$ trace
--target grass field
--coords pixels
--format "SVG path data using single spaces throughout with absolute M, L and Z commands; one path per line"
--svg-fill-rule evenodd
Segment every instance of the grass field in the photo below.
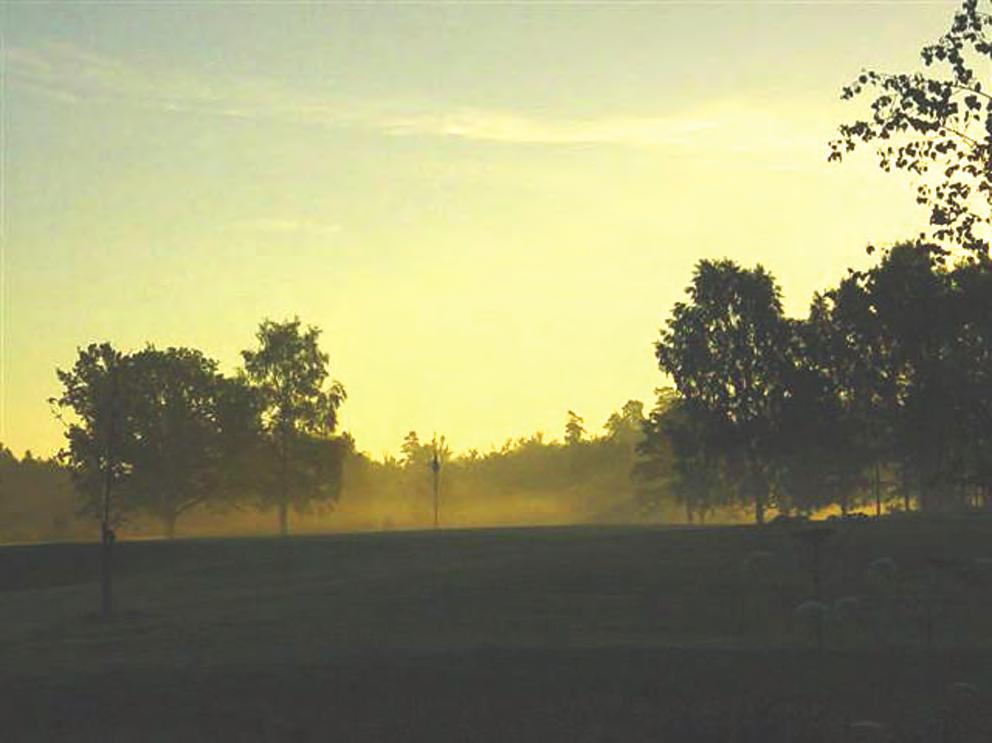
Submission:
M 697 530 L 625 527 L 592 527 L 392 533 L 276 539 L 185 540 L 118 544 L 117 615 L 108 623 L 97 620 L 96 547 L 79 543 L 0 548 L 0 740 L 215 741 L 845 741 L 849 740 L 992 741 L 992 571 L 992 519 L 964 518 L 938 521 L 911 519 L 837 525 L 821 549 L 822 649 L 816 646 L 818 620 L 795 610 L 813 595 L 811 547 L 786 527 L 717 527 Z M 882 571 L 866 569 L 880 557 L 886 560 Z

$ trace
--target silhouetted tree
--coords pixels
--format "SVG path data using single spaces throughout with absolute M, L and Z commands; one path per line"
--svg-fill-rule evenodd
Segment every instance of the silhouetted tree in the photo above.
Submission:
M 569 410 L 567 416 L 565 427 L 565 441 L 567 445 L 572 446 L 579 444 L 582 440 L 586 432 L 583 425 L 584 419 L 573 411 Z
M 225 480 L 234 473 L 233 459 L 240 458 L 240 447 L 252 447 L 253 443 L 246 434 L 256 430 L 257 406 L 245 387 L 236 381 L 224 379 L 218 372 L 216 362 L 203 356 L 199 351 L 183 348 L 156 349 L 150 346 L 129 358 L 133 375 L 135 445 L 132 453 L 133 467 L 128 485 L 130 506 L 148 513 L 161 521 L 168 537 L 172 538 L 178 517 L 190 509 L 232 493 Z
M 814 299 L 808 320 L 789 322 L 790 364 L 786 365 L 783 381 L 784 392 L 773 427 L 775 467 L 780 512 L 795 509 L 803 513 L 808 513 L 836 503 L 845 514 L 853 505 L 870 452 L 865 446 L 860 427 L 861 423 L 844 404 L 834 371 L 831 343 L 833 336 L 826 300 L 818 294 Z
M 4 505 L 10 491 L 9 481 L 12 473 L 18 462 L 16 457 L 11 450 L 0 443 L 0 508 Z
M 265 402 L 258 389 L 252 385 L 242 372 L 233 377 L 217 376 L 214 381 L 213 412 L 217 435 L 214 439 L 215 450 L 211 478 L 215 490 L 214 503 L 219 506 L 239 505 L 245 501 L 247 495 L 257 491 L 257 484 L 266 480 L 266 453 L 271 441 L 266 437 L 262 415 Z
M 705 261 L 698 262 L 688 292 L 691 301 L 677 303 L 655 349 L 660 368 L 671 375 L 680 394 L 696 411 L 705 412 L 715 425 L 726 429 L 721 435 L 729 450 L 735 447 L 746 465 L 739 487 L 743 498 L 753 505 L 756 522 L 762 523 L 769 503 L 774 423 L 782 398 L 785 372 L 789 364 L 788 327 L 783 317 L 779 290 L 771 276 L 761 266 L 748 270 L 729 260 Z
M 642 435 L 642 429 L 644 421 L 644 404 L 637 400 L 628 400 L 619 411 L 611 414 L 604 425 L 609 439 L 625 445 L 636 445 Z
M 881 512 L 884 472 L 897 472 L 905 508 L 909 508 L 915 494 L 921 508 L 949 505 L 966 487 L 977 487 L 971 463 L 982 460 L 973 447 L 987 428 L 985 363 L 989 341 L 987 313 L 992 297 L 983 258 L 948 271 L 933 260 L 933 247 L 906 242 L 884 252 L 880 263 L 869 270 L 850 274 L 839 286 L 818 298 L 818 331 L 823 351 L 816 363 L 829 382 L 837 403 L 835 410 L 845 422 L 843 440 L 856 441 L 861 452 L 854 452 L 849 466 L 867 470 L 876 512 Z
M 945 245 L 959 245 L 976 256 L 989 256 L 989 226 L 992 213 L 992 50 L 992 16 L 979 10 L 979 0 L 965 0 L 944 37 L 922 49 L 921 58 L 928 72 L 890 74 L 867 70 L 843 90 L 842 97 L 849 100 L 869 90 L 874 92 L 871 117 L 840 126 L 840 139 L 831 143 L 831 160 L 838 160 L 861 144 L 877 142 L 879 165 L 887 171 L 894 168 L 918 175 L 917 202 L 929 207 L 933 237 Z M 929 72 L 939 65 L 946 69 L 939 77 Z
M 901 459 L 900 464 L 910 473 L 918 488 L 920 507 L 933 508 L 939 499 L 938 491 L 946 489 L 955 444 L 956 410 L 954 387 L 957 374 L 949 353 L 955 344 L 955 329 L 949 313 L 949 288 L 945 272 L 935 267 L 925 246 L 903 244 L 886 253 L 879 265 L 868 271 L 865 280 L 872 308 L 881 322 L 887 345 L 891 350 L 890 362 L 895 388 L 894 408 L 892 412 L 894 442 Z
M 891 338 L 875 308 L 863 273 L 852 272 L 835 288 L 816 296 L 810 314 L 810 322 L 818 338 L 819 357 L 814 361 L 828 377 L 839 400 L 843 416 L 850 424 L 853 438 L 870 470 L 871 494 L 877 514 L 881 514 L 884 497 L 883 475 L 892 469 L 891 464 L 896 460 L 895 423 L 897 404 L 897 378 Z
M 402 461 L 406 467 L 422 472 L 429 463 L 431 456 L 431 450 L 429 445 L 423 444 L 420 441 L 416 431 L 411 431 L 405 436 L 401 447 Z
M 430 462 L 429 464 L 432 476 L 433 507 L 434 509 L 434 527 L 438 528 L 440 521 L 440 478 L 442 468 L 450 454 L 444 435 L 439 438 L 434 434 L 430 447 Z
M 343 443 L 332 436 L 337 424 L 337 410 L 345 398 L 344 386 L 335 381 L 329 382 L 328 357 L 318 346 L 320 330 L 312 326 L 303 329 L 298 318 L 284 322 L 262 321 L 257 334 L 258 348 L 242 352 L 245 376 L 258 390 L 263 403 L 263 425 L 273 472 L 270 484 L 261 495 L 264 503 L 275 505 L 278 514 L 280 535 L 288 535 L 288 513 L 291 506 L 301 513 L 315 503 L 331 503 L 339 497 Z
M 961 484 L 975 492 L 976 500 L 987 507 L 992 506 L 992 388 L 992 271 L 987 263 L 976 262 L 959 266 L 950 273 L 952 312 L 957 324 L 957 339 L 952 360 L 958 370 L 956 392 L 960 397 L 956 418 L 960 433 L 960 466 Z
M 115 531 L 124 514 L 124 505 L 118 495 L 132 468 L 131 463 L 135 442 L 132 402 L 132 377 L 127 358 L 106 342 L 79 350 L 76 362 L 70 370 L 56 370 L 62 389 L 61 396 L 50 399 L 66 424 L 67 445 L 60 453 L 61 460 L 65 463 L 82 498 L 84 511 L 97 518 L 100 524 L 101 546 L 100 576 L 101 594 L 100 611 L 103 618 L 109 617 L 112 609 L 112 559 Z
M 704 521 L 708 513 L 720 503 L 722 453 L 715 438 L 719 431 L 719 427 L 710 428 L 710 417 L 705 410 L 693 409 L 693 404 L 679 397 L 674 390 L 664 388 L 657 390 L 657 403 L 643 423 L 643 438 L 637 446 L 638 458 L 632 472 L 638 483 L 638 499 L 643 506 L 657 511 L 669 497 L 683 506 L 686 522 Z

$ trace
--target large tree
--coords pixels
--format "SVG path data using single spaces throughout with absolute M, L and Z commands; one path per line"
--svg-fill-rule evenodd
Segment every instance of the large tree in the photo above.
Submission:
M 845 514 L 852 505 L 859 488 L 868 450 L 863 446 L 862 423 L 844 403 L 834 371 L 832 342 L 834 338 L 827 300 L 820 294 L 814 298 L 808 319 L 790 321 L 790 364 L 786 365 L 782 400 L 774 427 L 777 486 L 781 510 L 795 509 L 806 514 L 836 503 Z
M 867 469 L 876 515 L 881 515 L 887 491 L 884 481 L 898 461 L 896 434 L 898 411 L 898 368 L 894 339 L 876 305 L 869 272 L 850 272 L 837 286 L 815 296 L 809 318 L 810 331 L 817 337 L 813 357 L 807 361 L 816 366 L 827 378 L 836 395 L 841 416 L 850 424 L 852 442 L 858 447 L 863 466 Z
M 291 507 L 301 513 L 315 504 L 332 504 L 340 494 L 341 468 L 344 448 L 341 441 L 333 437 L 337 422 L 337 411 L 345 397 L 344 387 L 338 382 L 330 380 L 328 355 L 319 348 L 320 330 L 313 326 L 304 328 L 298 318 L 284 322 L 262 321 L 257 333 L 258 348 L 242 351 L 245 376 L 258 390 L 263 402 L 263 419 L 271 475 L 261 493 L 263 503 L 274 506 L 278 514 L 280 535 L 288 535 L 288 514 Z
M 965 451 L 981 429 L 976 416 L 981 409 L 981 362 L 985 337 L 981 292 L 964 291 L 964 286 L 988 273 L 973 263 L 951 272 L 932 262 L 933 246 L 904 243 L 884 252 L 878 264 L 865 272 L 852 273 L 820 299 L 825 355 L 820 366 L 828 373 L 844 415 L 856 423 L 853 435 L 864 448 L 864 464 L 869 468 L 877 512 L 882 504 L 881 472 L 898 471 L 904 507 L 910 507 L 913 492 L 922 508 L 948 504 L 964 466 Z M 955 292 L 954 275 L 964 279 L 962 290 Z
M 195 350 L 184 348 L 157 349 L 150 346 L 130 357 L 133 376 L 135 446 L 133 453 L 133 468 L 128 487 L 132 507 L 150 514 L 161 521 L 168 537 L 173 537 L 178 516 L 196 507 L 217 502 L 236 491 L 228 481 L 238 468 L 232 466 L 241 456 L 240 447 L 252 447 L 251 432 L 256 431 L 257 406 L 239 381 L 225 379 L 218 371 L 217 363 Z
M 864 69 L 853 83 L 843 89 L 842 97 L 847 100 L 871 92 L 871 116 L 840 126 L 840 138 L 832 143 L 831 160 L 840 160 L 860 144 L 876 144 L 879 164 L 886 172 L 894 168 L 917 176 L 917 201 L 928 208 L 934 246 L 941 257 L 952 246 L 959 246 L 978 258 L 989 256 L 992 209 L 992 24 L 992 16 L 981 10 L 978 0 L 965 0 L 946 34 L 920 51 L 925 71 L 890 73 Z
M 953 362 L 956 330 L 950 311 L 950 295 L 946 272 L 933 264 L 926 246 L 903 244 L 888 251 L 878 265 L 867 272 L 865 282 L 873 313 L 880 322 L 885 347 L 889 349 L 889 374 L 894 390 L 894 407 L 891 411 L 894 441 L 902 467 L 916 487 L 921 508 L 938 506 L 947 494 L 953 469 L 952 460 L 958 436 L 955 378 L 959 370 Z
M 689 301 L 677 303 L 656 347 L 656 356 L 661 369 L 671 376 L 680 395 L 693 407 L 703 412 L 725 429 L 725 441 L 746 464 L 739 492 L 753 507 L 756 520 L 762 523 L 769 501 L 770 467 L 772 463 L 773 427 L 782 397 L 784 376 L 788 365 L 788 327 L 783 316 L 779 289 L 770 274 L 761 267 L 746 269 L 729 260 L 705 261 L 696 264 L 692 284 L 688 287 Z
M 101 617 L 108 618 L 112 609 L 112 560 L 115 531 L 124 515 L 125 506 L 121 498 L 122 487 L 131 473 L 134 445 L 133 376 L 128 358 L 106 343 L 79 349 L 74 366 L 68 370 L 56 370 L 63 392 L 49 401 L 55 406 L 56 414 L 65 424 L 66 447 L 60 452 L 60 458 L 69 469 L 82 500 L 84 511 L 97 519 L 100 525 L 101 546 L 100 555 Z
M 957 422 L 962 430 L 960 472 L 963 486 L 974 491 L 976 499 L 988 506 L 992 505 L 992 294 L 992 272 L 976 264 L 959 266 L 950 273 L 952 315 L 956 322 L 955 344 L 951 360 L 959 374 L 955 390 L 960 397 Z

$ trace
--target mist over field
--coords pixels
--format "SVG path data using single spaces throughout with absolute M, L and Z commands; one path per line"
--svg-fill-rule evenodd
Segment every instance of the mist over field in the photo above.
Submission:
M 476 454 L 446 459 L 439 488 L 439 511 L 443 527 L 465 528 L 471 527 L 686 521 L 685 512 L 673 501 L 659 508 L 646 502 L 629 474 L 635 460 L 635 430 L 627 429 L 570 447 L 537 437 L 511 443 L 487 456 Z M 379 461 L 351 453 L 343 463 L 340 498 L 336 502 L 316 504 L 292 515 L 292 533 L 309 534 L 332 532 L 424 529 L 433 526 L 433 499 L 429 448 L 407 439 L 405 458 Z M 0 534 L 8 542 L 40 540 L 93 538 L 98 535 L 89 519 L 79 516 L 69 472 L 51 462 L 19 462 L 9 453 L 0 463 L 10 494 L 0 505 L 3 516 Z M 276 520 L 273 510 L 256 507 L 249 499 L 235 498 L 232 503 L 189 510 L 177 524 L 177 536 L 265 535 L 273 533 Z M 125 531 L 135 537 L 164 537 L 163 524 L 142 511 L 130 514 Z M 727 508 L 720 519 L 745 519 L 743 511 Z

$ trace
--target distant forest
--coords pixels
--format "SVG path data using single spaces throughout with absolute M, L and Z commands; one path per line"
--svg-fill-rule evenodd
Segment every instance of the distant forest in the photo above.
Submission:
M 588 436 L 583 428 L 567 443 L 547 439 L 541 434 L 505 442 L 499 449 L 481 453 L 474 450 L 453 456 L 445 443 L 439 441 L 441 521 L 443 526 L 475 526 L 489 524 L 537 524 L 636 520 L 643 516 L 635 499 L 636 489 L 630 475 L 636 457 L 635 446 L 640 437 L 640 403 L 629 403 L 626 411 L 637 415 L 621 420 L 619 412 L 609 419 L 613 425 L 598 436 Z M 295 505 L 300 523 L 293 530 L 422 528 L 432 525 L 432 486 L 430 464 L 435 450 L 430 439 L 422 444 L 414 431 L 403 440 L 400 457 L 377 460 L 355 450 L 347 434 L 341 435 L 341 471 L 323 497 L 303 499 Z M 72 484 L 72 470 L 57 458 L 41 460 L 28 453 L 20 461 L 6 448 L 0 454 L 0 537 L 5 541 L 94 537 L 99 524 L 82 511 Z M 202 501 L 172 519 L 162 515 L 147 496 L 125 492 L 120 499 L 127 502 L 122 519 L 130 535 L 168 535 L 178 527 L 181 534 L 270 533 L 275 529 L 274 507 L 250 487 L 237 494 L 205 493 Z M 584 425 L 576 415 L 569 420 L 575 427 Z
M 655 346 L 659 368 L 674 385 L 659 388 L 651 409 L 631 399 L 597 429 L 569 410 L 559 440 L 538 432 L 490 451 L 453 453 L 445 439 L 422 440 L 412 431 L 403 440 L 399 457 L 377 461 L 360 452 L 349 434 L 336 432 L 338 409 L 347 400 L 343 385 L 329 380 L 329 358 L 319 348 L 320 331 L 297 320 L 261 323 L 257 348 L 244 351 L 244 366 L 231 377 L 219 373 L 217 363 L 193 349 L 151 347 L 125 355 L 106 343 L 81 349 L 74 369 L 59 372 L 64 394 L 52 401 L 66 425 L 67 447 L 52 461 L 0 450 L 0 536 L 7 541 L 94 536 L 101 520 L 136 534 L 173 534 L 181 520 L 186 534 L 287 532 L 291 512 L 304 530 L 418 528 L 432 524 L 432 463 L 436 456 L 442 526 L 589 522 L 766 520 L 770 515 L 963 509 L 992 506 L 992 277 L 985 260 L 964 260 L 949 268 L 929 244 L 907 243 L 882 252 L 874 268 L 846 275 L 836 286 L 814 295 L 806 319 L 784 317 L 779 288 L 769 272 L 723 260 L 698 262 L 684 301 L 675 304 Z
M 453 454 L 444 440 L 422 440 L 412 431 L 403 439 L 399 456 L 378 460 L 356 450 L 347 433 L 334 438 L 340 445 L 327 456 L 340 459 L 340 471 L 327 477 L 330 487 L 292 504 L 297 520 L 293 531 L 423 528 L 433 524 L 431 461 L 436 451 L 441 465 L 439 476 L 441 526 L 516 525 L 638 520 L 642 518 L 676 520 L 681 515 L 655 502 L 645 509 L 637 499 L 637 486 L 631 476 L 643 422 L 642 405 L 634 400 L 610 417 L 600 435 L 588 435 L 582 418 L 573 413 L 566 417 L 567 439 L 556 442 L 540 433 L 506 442 L 496 450 Z M 58 457 L 44 461 L 28 453 L 19 461 L 9 449 L 0 451 L 0 539 L 12 541 L 95 537 L 99 527 L 73 489 L 73 470 Z M 149 497 L 122 483 L 120 497 L 123 512 L 119 521 L 131 535 L 257 534 L 272 533 L 276 528 L 275 505 L 252 485 L 232 494 L 221 487 L 202 493 L 202 500 L 171 518 Z

